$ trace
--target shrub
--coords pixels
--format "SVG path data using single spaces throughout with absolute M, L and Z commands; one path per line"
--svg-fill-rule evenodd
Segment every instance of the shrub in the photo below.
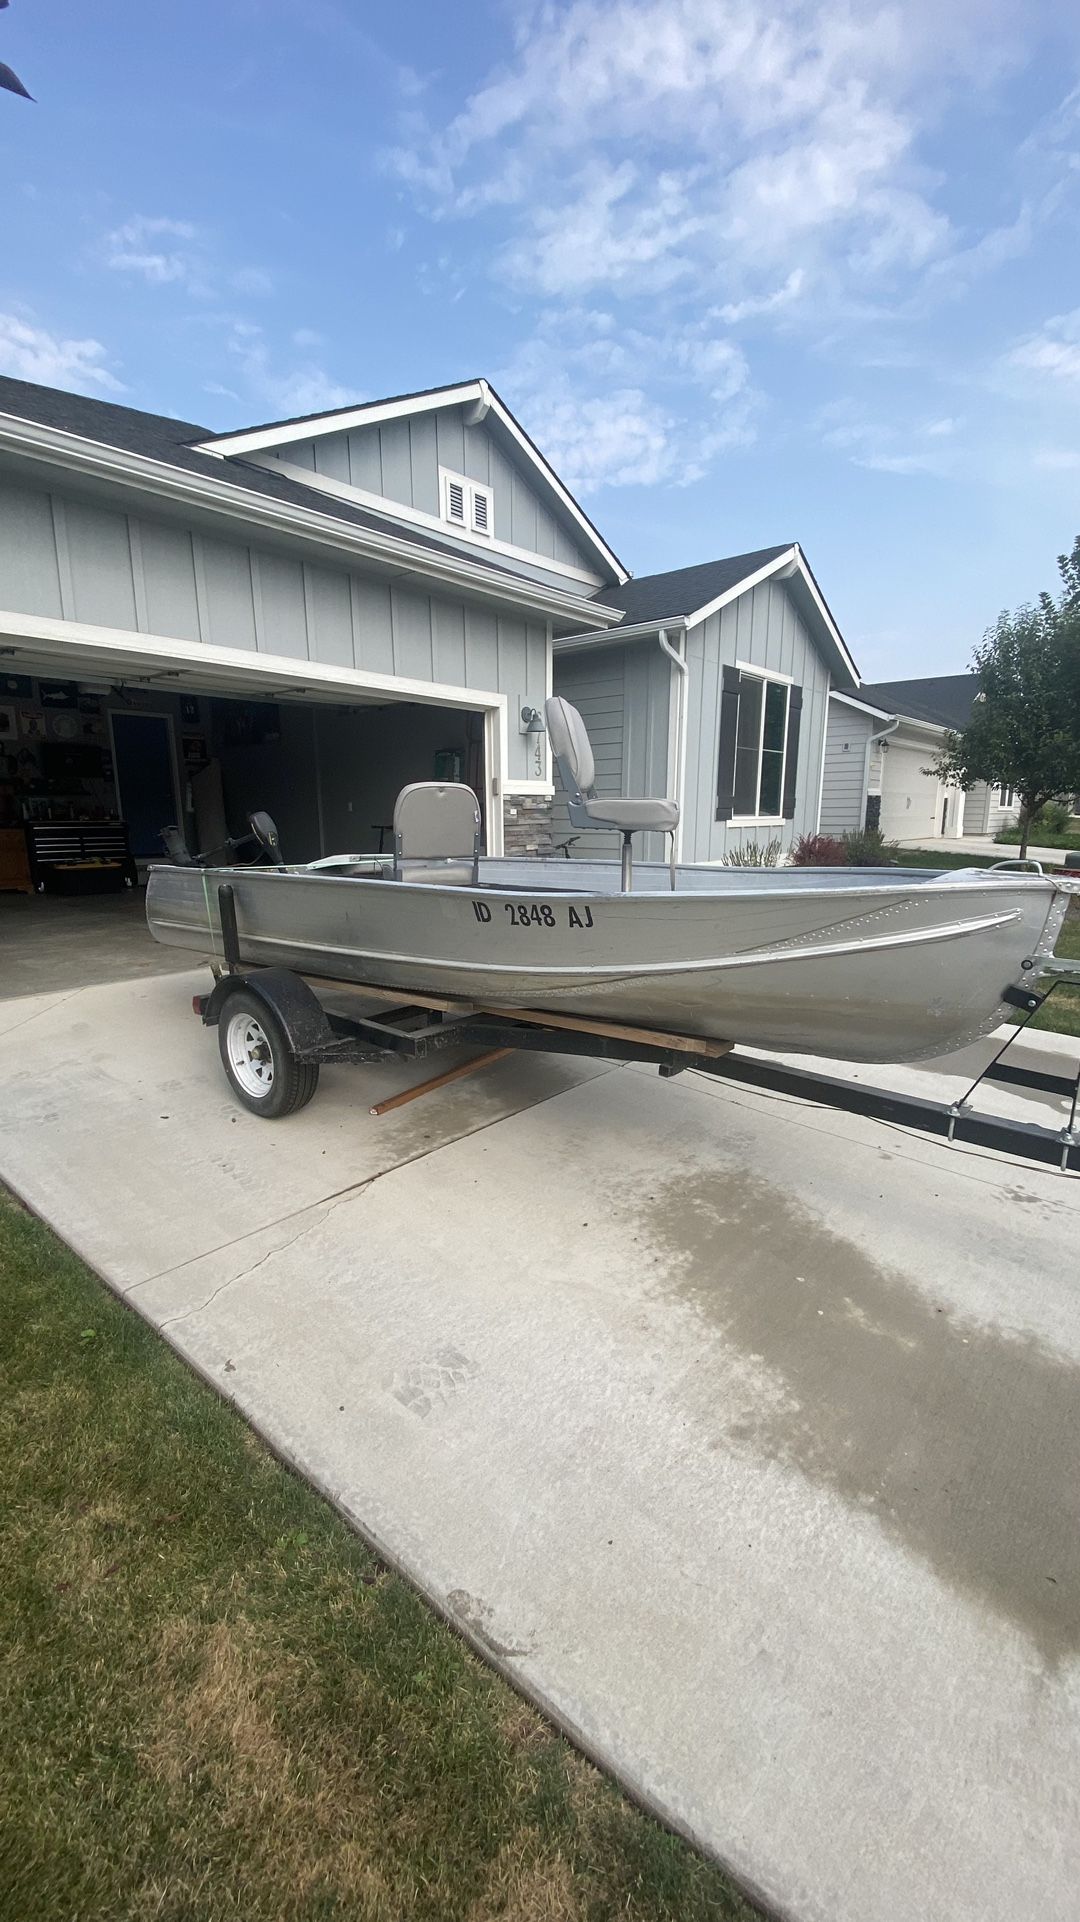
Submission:
M 753 868 L 774 868 L 779 864 L 783 843 L 778 837 L 765 842 L 748 841 L 728 850 L 720 859 L 720 864 L 730 867 Z
M 843 840 L 837 837 L 819 834 L 801 836 L 792 850 L 791 864 L 795 866 L 841 866 L 849 863 L 849 856 Z
M 1031 839 L 1038 839 L 1035 830 L 1044 831 L 1057 835 L 1062 835 L 1069 832 L 1072 822 L 1071 808 L 1061 800 L 1052 800 L 1043 804 L 1034 819 L 1032 826 Z
M 876 867 L 895 864 L 893 859 L 899 850 L 896 841 L 887 841 L 878 827 L 847 831 L 842 837 L 847 864 L 858 867 Z

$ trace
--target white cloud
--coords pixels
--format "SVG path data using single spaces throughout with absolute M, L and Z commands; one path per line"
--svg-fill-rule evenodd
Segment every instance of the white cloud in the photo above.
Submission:
M 767 294 L 747 297 L 737 301 L 724 303 L 711 311 L 711 317 L 720 319 L 727 325 L 738 325 L 749 319 L 754 319 L 774 313 L 796 300 L 805 285 L 806 275 L 802 268 L 794 268 L 781 285 Z
M 125 391 L 123 385 L 105 365 L 107 349 L 94 338 L 66 338 L 32 325 L 18 315 L 3 312 L 0 316 L 0 368 L 6 376 L 71 390 L 118 394 Z
M 754 396 L 745 359 L 733 342 L 714 338 L 701 328 L 688 328 L 665 335 L 631 328 L 616 334 L 612 317 L 597 310 L 560 308 L 541 315 L 536 333 L 495 377 L 498 388 L 572 489 L 584 496 L 601 486 L 686 485 L 701 478 L 721 450 L 745 445 L 753 439 Z
M 1015 346 L 1008 357 L 1012 366 L 1023 371 L 1047 377 L 1053 382 L 1080 383 L 1080 307 L 1047 320 L 1043 328 Z
M 333 379 L 317 361 L 306 359 L 296 366 L 283 368 L 278 364 L 261 328 L 249 321 L 234 321 L 229 332 L 228 350 L 250 402 L 270 412 L 274 417 L 285 418 L 330 410 L 364 398 L 356 388 L 348 388 Z M 302 348 L 317 341 L 310 330 L 300 329 L 294 337 L 294 343 Z
M 925 0 L 851 10 L 839 0 L 576 0 L 523 15 L 513 56 L 441 127 L 414 113 L 384 164 L 440 219 L 501 207 L 512 229 L 497 266 L 546 295 L 574 295 L 587 286 L 704 286 L 739 316 L 770 311 L 769 284 L 754 284 L 768 267 L 784 262 L 789 277 L 825 259 L 863 277 L 921 268 L 951 242 L 950 228 L 912 154 L 929 99 L 960 72 L 969 90 L 1000 58 L 1000 36 L 986 30 L 993 0 L 936 10 Z
M 190 286 L 201 278 L 193 247 L 198 237 L 197 230 L 192 223 L 164 217 L 150 217 L 138 215 L 131 218 L 105 236 L 105 263 L 112 269 L 137 275 L 152 285 L 183 283 Z
M 1080 449 L 1044 448 L 1036 451 L 1033 457 L 1033 464 L 1040 469 L 1055 472 L 1070 472 L 1080 470 Z
M 190 221 L 163 216 L 135 215 L 107 233 L 101 247 L 101 257 L 108 269 L 143 280 L 149 287 L 176 287 L 195 299 L 206 300 L 222 286 L 235 294 L 259 298 L 273 292 L 273 279 L 266 269 L 251 263 L 229 268 L 217 259 L 213 238 Z

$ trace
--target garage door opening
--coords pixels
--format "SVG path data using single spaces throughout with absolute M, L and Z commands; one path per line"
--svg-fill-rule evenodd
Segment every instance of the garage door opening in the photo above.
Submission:
M 176 827 L 191 854 L 209 851 L 244 833 L 250 812 L 263 808 L 276 820 L 286 860 L 300 862 L 336 853 L 388 850 L 396 795 L 410 781 L 461 780 L 475 791 L 487 824 L 489 787 L 490 716 L 484 709 L 397 700 L 380 691 L 349 693 L 347 698 L 247 698 L 211 691 L 49 681 L 17 678 L 18 707 L 2 717 L 11 739 L 0 747 L 0 888 L 55 893 L 100 893 L 129 886 L 151 861 L 165 857 L 162 829 Z

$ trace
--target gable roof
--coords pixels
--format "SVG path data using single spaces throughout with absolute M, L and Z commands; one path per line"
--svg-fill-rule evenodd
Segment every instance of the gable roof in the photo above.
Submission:
M 792 552 L 794 543 L 790 543 L 646 576 L 629 579 L 617 588 L 601 590 L 594 598 L 624 609 L 623 624 L 634 625 L 654 620 L 688 618 L 782 556 Z
M 525 460 L 540 491 L 564 518 L 571 520 L 578 536 L 620 583 L 629 578 L 626 568 L 503 400 L 483 376 L 466 381 L 365 402 L 205 437 L 200 445 L 219 454 L 242 455 L 276 450 L 293 442 L 360 428 L 441 408 L 470 405 L 477 425 L 491 417 L 504 440 Z
M 195 423 L 12 378 L 0 377 L 0 416 L 23 422 L 146 462 L 157 463 L 191 479 L 237 496 L 232 512 L 242 511 L 241 495 L 261 497 L 266 503 L 320 517 L 327 532 L 336 526 L 365 531 L 406 548 L 422 549 L 441 564 L 457 562 L 480 575 L 517 590 L 538 585 L 482 550 L 470 550 L 467 560 L 439 537 L 397 522 L 389 505 L 386 513 L 341 499 L 242 458 L 202 451 L 209 437 L 206 429 Z
M 961 732 L 970 721 L 973 705 L 980 688 L 979 676 L 971 671 L 962 674 L 868 684 L 864 684 L 860 691 L 862 698 L 895 714 Z
M 625 582 L 619 587 L 602 590 L 593 598 L 623 609 L 623 622 L 560 637 L 555 643 L 557 651 L 565 651 L 647 637 L 666 625 L 685 628 L 695 626 L 769 578 L 780 580 L 797 608 L 839 688 L 852 690 L 860 686 L 858 671 L 798 542 L 780 545 Z

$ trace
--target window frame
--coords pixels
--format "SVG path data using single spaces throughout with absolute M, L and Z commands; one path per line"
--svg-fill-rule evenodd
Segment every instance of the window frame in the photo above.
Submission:
M 780 808 L 783 809 L 786 781 L 791 719 L 791 691 L 795 684 L 794 676 L 762 667 L 757 664 L 736 660 L 734 665 L 740 676 L 761 681 L 763 687 L 770 682 L 782 685 L 786 690 L 783 739 L 779 786 Z M 760 813 L 762 776 L 764 771 L 763 752 L 766 704 L 764 690 L 762 694 L 757 750 L 756 811 L 751 814 L 732 813 L 727 822 L 728 827 L 771 826 L 784 827 L 788 818 L 782 812 L 765 815 Z M 741 704 L 741 685 L 738 696 Z

